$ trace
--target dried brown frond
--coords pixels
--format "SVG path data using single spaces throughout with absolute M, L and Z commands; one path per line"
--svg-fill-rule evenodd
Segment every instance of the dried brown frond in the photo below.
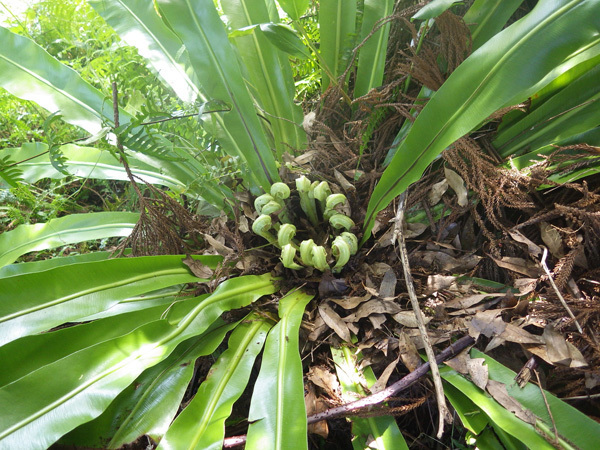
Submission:
M 445 77 L 442 73 L 440 68 L 437 63 L 438 53 L 427 45 L 423 45 L 418 54 L 414 48 L 410 47 L 408 53 L 404 52 L 400 52 L 400 54 L 406 62 L 399 63 L 396 69 L 398 76 L 409 75 L 422 85 L 433 90 L 438 90 L 445 81 Z
M 564 289 L 568 281 L 571 276 L 577 255 L 583 250 L 583 246 L 579 245 L 573 249 L 566 255 L 559 260 L 556 264 L 554 268 L 554 278 L 556 286 L 560 290 Z
M 447 64 L 447 76 L 453 72 L 464 60 L 470 54 L 472 42 L 469 29 L 462 18 L 448 11 L 446 11 L 436 18 L 435 22 L 440 32 L 440 50 L 439 54 L 443 57 Z
M 133 256 L 177 254 L 182 254 L 190 251 L 190 245 L 184 241 L 185 237 L 192 238 L 205 226 L 180 204 L 166 193 L 149 184 L 144 184 L 150 195 L 143 195 L 136 183 L 140 212 L 140 218 L 128 238 L 119 245 L 118 251 L 122 253 L 125 248 L 131 247 Z
M 444 152 L 443 156 L 447 163 L 455 169 L 463 179 L 469 189 L 475 191 L 485 209 L 486 215 L 492 225 L 499 229 L 506 229 L 509 225 L 505 217 L 504 208 L 513 208 L 527 210 L 536 207 L 528 194 L 530 179 L 518 172 L 500 168 L 481 149 L 474 140 L 465 137 L 455 142 L 453 146 Z

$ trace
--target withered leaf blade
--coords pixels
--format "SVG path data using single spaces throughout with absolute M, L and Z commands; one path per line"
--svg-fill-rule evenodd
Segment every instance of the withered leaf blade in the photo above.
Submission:
M 512 412 L 520 419 L 530 424 L 535 424 L 536 420 L 535 416 L 531 411 L 524 409 L 520 403 L 508 394 L 505 384 L 492 380 L 488 380 L 487 386 L 487 390 L 497 402 L 501 404 L 503 407 Z
M 479 387 L 480 389 L 485 390 L 486 386 L 488 382 L 489 375 L 488 366 L 484 364 L 485 360 L 484 358 L 470 358 L 466 360 L 467 369 L 473 383 Z
M 400 312 L 401 308 L 399 305 L 393 302 L 380 299 L 373 299 L 361 305 L 356 312 L 344 318 L 344 322 L 355 322 L 372 314 L 395 314 Z
M 344 321 L 327 303 L 322 303 L 318 308 L 319 313 L 324 322 L 345 342 L 351 342 L 351 336 L 350 331 L 348 327 Z
M 529 277 L 537 277 L 541 276 L 543 272 L 541 268 L 531 261 L 528 261 L 522 258 L 505 256 L 501 258 L 492 258 L 498 266 Z
M 193 259 L 190 255 L 187 255 L 186 258 L 182 259 L 182 262 L 189 267 L 189 268 L 196 277 L 203 279 L 210 279 L 213 275 L 214 271 L 207 266 L 202 263 L 198 260 Z

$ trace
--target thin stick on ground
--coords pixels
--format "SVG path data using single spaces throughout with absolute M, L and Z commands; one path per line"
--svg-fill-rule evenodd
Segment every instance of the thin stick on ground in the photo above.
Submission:
M 546 247 L 542 246 L 543 250 L 543 253 L 540 264 L 544 270 L 548 277 L 549 281 L 562 304 L 571 318 L 572 318 L 579 332 L 583 335 L 584 333 L 582 328 L 572 311 L 566 302 L 560 291 L 554 281 L 551 273 L 546 265 L 546 261 L 548 250 Z
M 441 378 L 433 349 L 429 340 L 427 330 L 417 297 L 410 269 L 403 228 L 404 213 L 406 200 L 406 191 L 400 195 L 394 230 L 393 241 L 398 240 L 398 247 L 403 268 L 407 289 L 413 310 L 417 321 L 418 327 L 424 346 L 427 357 L 431 364 L 431 369 L 438 407 L 439 412 L 437 438 L 441 440 L 444 430 L 444 422 L 451 423 L 452 418 L 445 401 L 445 397 Z

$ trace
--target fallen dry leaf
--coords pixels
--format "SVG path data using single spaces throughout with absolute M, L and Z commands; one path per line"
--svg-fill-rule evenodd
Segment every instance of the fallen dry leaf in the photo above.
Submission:
M 308 383 L 305 386 L 305 404 L 307 416 L 326 411 L 329 407 L 328 403 L 323 398 L 316 396 L 315 389 L 312 384 Z M 321 421 L 308 425 L 308 432 L 314 434 L 327 438 L 329 434 L 328 424 L 326 420 L 321 420 Z
M 412 328 L 418 328 L 418 323 L 414 311 L 401 311 L 393 315 L 392 318 L 397 322 L 407 327 Z M 425 316 L 424 319 L 424 323 L 427 324 L 431 321 L 431 317 Z
M 512 412 L 520 419 L 530 424 L 535 424 L 536 418 L 532 412 L 526 409 L 516 400 L 508 394 L 505 384 L 492 380 L 488 380 L 487 390 L 497 402 L 501 404 L 503 407 Z
M 457 196 L 457 202 L 459 206 L 463 207 L 468 204 L 468 192 L 465 186 L 464 180 L 454 171 L 445 167 L 444 170 L 446 179 L 449 185 L 454 191 Z
M 379 295 L 384 299 L 393 299 L 395 296 L 395 291 L 397 282 L 397 278 L 393 270 L 389 269 L 385 274 L 382 280 L 379 290 Z
M 360 304 L 372 298 L 372 294 L 368 292 L 363 296 L 358 296 L 336 299 L 338 298 L 327 299 L 337 304 L 346 310 L 350 310 L 356 308 Z
M 322 303 L 324 304 L 319 305 L 318 309 L 320 316 L 327 325 L 345 342 L 351 342 L 351 336 L 350 331 L 348 327 L 344 321 L 327 303 Z
M 370 316 L 372 314 L 397 314 L 402 309 L 399 305 L 391 301 L 379 299 L 372 299 L 360 306 L 356 312 L 347 316 L 342 319 L 346 322 L 356 322 L 362 318 Z
M 446 179 L 434 184 L 428 194 L 429 204 L 433 206 L 438 204 L 441 199 L 443 195 L 448 189 L 448 182 Z
M 559 259 L 564 256 L 563 245 L 563 241 L 560 232 L 553 226 L 546 222 L 539 223 L 541 239 L 547 247 L 552 256 Z
M 196 277 L 203 279 L 210 279 L 213 275 L 214 271 L 204 264 L 199 261 L 194 259 L 189 255 L 187 255 L 186 258 L 182 259 L 182 262 L 189 267 L 189 268 Z
M 504 293 L 487 293 L 485 294 L 477 294 L 469 296 L 456 298 L 444 304 L 445 308 L 456 309 L 465 309 L 470 307 L 478 303 L 487 298 L 494 297 L 501 297 L 505 295 Z
M 422 362 L 417 349 L 414 343 L 407 334 L 402 331 L 398 335 L 398 340 L 399 354 L 401 358 L 403 363 L 407 368 L 411 372 L 420 366 Z
M 371 386 L 370 390 L 372 394 L 379 392 L 384 389 L 387 385 L 389 378 L 393 372 L 398 363 L 400 359 L 400 354 L 396 359 L 389 363 L 375 383 Z
M 538 256 L 542 254 L 542 249 L 536 244 L 529 239 L 517 230 L 509 231 L 510 236 L 516 241 L 524 244 L 527 246 L 529 253 L 535 256 Z
M 496 335 L 500 335 L 505 329 L 507 324 L 501 319 L 501 311 L 497 310 L 490 310 L 486 311 L 478 312 L 471 321 L 469 328 L 469 333 L 476 341 L 480 334 L 490 338 Z
M 220 255 L 225 257 L 230 255 L 234 253 L 233 249 L 225 246 L 224 243 L 208 234 L 203 233 L 203 236 L 211 247 Z
M 538 277 L 543 274 L 543 270 L 535 263 L 531 261 L 528 261 L 522 258 L 505 256 L 501 258 L 492 258 L 498 266 L 529 277 Z
M 331 372 L 326 368 L 319 366 L 312 366 L 307 374 L 307 379 L 320 388 L 332 399 L 337 402 L 341 402 L 341 394 L 342 390 L 336 375 Z
M 489 375 L 488 366 L 484 364 L 485 360 L 484 358 L 468 358 L 466 361 L 467 370 L 474 384 L 478 386 L 480 389 L 485 390 L 486 386 L 488 382 Z

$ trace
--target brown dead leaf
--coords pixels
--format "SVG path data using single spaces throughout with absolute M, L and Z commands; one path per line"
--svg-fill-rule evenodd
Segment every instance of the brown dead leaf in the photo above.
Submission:
M 429 204 L 433 206 L 438 204 L 441 199 L 443 195 L 448 189 L 448 179 L 443 180 L 434 184 L 428 194 Z
M 480 334 L 490 338 L 496 335 L 500 335 L 505 329 L 507 324 L 501 319 L 501 311 L 497 310 L 488 310 L 486 311 L 478 312 L 471 321 L 469 328 L 469 333 L 476 341 Z
M 398 339 L 399 353 L 403 363 L 407 368 L 411 372 L 421 365 L 421 359 L 419 355 L 418 351 L 414 343 L 406 333 L 400 332 L 398 335 Z
M 307 374 L 307 379 L 320 388 L 332 399 L 337 402 L 341 402 L 341 394 L 342 390 L 337 377 L 326 368 L 319 366 L 312 366 Z
M 371 293 L 367 292 L 364 296 L 360 296 L 348 297 L 339 299 L 335 298 L 329 299 L 331 301 L 337 304 L 346 310 L 350 310 L 356 308 L 360 304 L 367 300 L 368 300 L 372 297 Z
M 404 326 L 411 328 L 418 328 L 418 323 L 414 311 L 401 311 L 393 315 L 392 318 L 397 322 Z M 425 316 L 424 319 L 424 323 L 427 324 L 431 321 L 431 317 Z
M 214 271 L 207 266 L 202 263 L 198 260 L 193 259 L 189 254 L 181 261 L 186 265 L 187 265 L 194 275 L 199 278 L 209 280 L 213 275 Z
M 444 170 L 446 179 L 449 185 L 454 191 L 457 196 L 457 202 L 459 206 L 463 207 L 468 204 L 468 192 L 465 186 L 464 179 L 454 171 L 445 167 Z
M 360 306 L 356 312 L 347 316 L 342 319 L 346 322 L 356 322 L 362 318 L 370 316 L 372 314 L 397 314 L 402 309 L 399 305 L 391 301 L 379 299 L 372 299 Z
M 498 266 L 529 277 L 538 277 L 542 275 L 543 271 L 538 265 L 531 261 L 526 260 L 522 258 L 505 256 L 501 258 L 492 258 Z
M 350 331 L 348 327 L 344 321 L 327 303 L 322 303 L 324 304 L 319 305 L 318 309 L 320 316 L 327 325 L 345 342 L 351 342 L 351 336 Z
M 230 255 L 235 252 L 230 248 L 225 246 L 224 243 L 208 234 L 203 233 L 203 236 L 211 247 L 220 255 L 225 257 Z
M 328 409 L 329 406 L 323 398 L 316 396 L 315 389 L 312 384 L 308 383 L 305 386 L 305 402 L 306 412 L 308 416 L 322 412 Z M 314 434 L 327 438 L 329 433 L 328 424 L 326 420 L 324 420 L 308 425 L 308 432 Z
M 539 226 L 540 228 L 541 239 L 547 247 L 552 256 L 559 259 L 564 256 L 563 245 L 563 241 L 560 232 L 553 226 L 546 222 L 541 222 Z
M 465 297 L 456 298 L 444 304 L 445 308 L 456 309 L 464 309 L 469 308 L 487 298 L 492 297 L 501 297 L 505 295 L 504 293 L 488 293 L 484 294 L 477 294 Z
M 513 231 L 509 231 L 510 236 L 516 241 L 524 244 L 527 246 L 529 253 L 535 256 L 538 256 L 542 254 L 542 249 L 536 244 L 529 239 L 517 230 Z
M 484 358 L 467 358 L 466 363 L 467 369 L 473 383 L 479 387 L 480 389 L 485 390 L 489 377 L 488 366 L 484 364 L 485 360 Z
M 588 366 L 587 362 L 579 350 L 572 344 L 565 340 L 564 336 L 556 330 L 552 324 L 547 324 L 542 335 L 545 345 L 529 345 L 525 346 L 527 350 L 549 363 L 555 365 L 560 365 L 575 368 Z
M 508 394 L 505 384 L 492 380 L 488 380 L 487 386 L 487 390 L 497 402 L 501 404 L 503 407 L 512 412 L 520 419 L 530 424 L 535 424 L 536 418 L 532 412 L 526 409 L 516 400 Z
M 395 360 L 389 363 L 375 383 L 371 386 L 370 390 L 372 394 L 382 391 L 387 385 L 389 378 L 393 372 L 397 365 L 400 359 L 400 354 Z
M 393 270 L 390 268 L 385 274 L 382 280 L 379 290 L 379 294 L 381 298 L 386 299 L 393 299 L 395 296 L 395 291 L 397 282 L 397 278 Z
M 372 314 L 368 316 L 369 321 L 370 321 L 374 328 L 375 329 L 380 329 L 385 322 L 387 320 L 385 315 L 383 314 L 379 314 L 375 313 L 377 314 Z

